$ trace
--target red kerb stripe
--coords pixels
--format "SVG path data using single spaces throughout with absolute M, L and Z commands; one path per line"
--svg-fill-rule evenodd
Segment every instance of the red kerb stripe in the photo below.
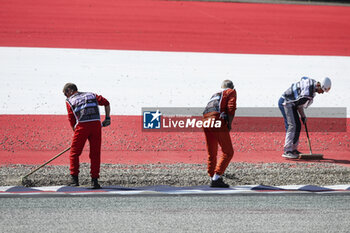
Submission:
M 134 50 L 208 52 L 259 54 L 325 55 L 350 55 L 350 7 L 303 5 L 226 3 L 218 2 L 160 1 L 144 0 L 110 0 L 98 1 L 94 0 L 76 1 L 67 0 L 55 1 L 38 0 L 32 1 L 2 0 L 0 11 L 0 46 L 33 47 L 75 48 Z

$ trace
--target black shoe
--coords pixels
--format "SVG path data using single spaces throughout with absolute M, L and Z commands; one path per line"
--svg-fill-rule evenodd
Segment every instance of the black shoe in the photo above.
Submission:
M 79 186 L 79 180 L 78 176 L 71 175 L 70 179 L 70 183 L 69 181 L 68 186 L 73 186 L 74 187 Z
M 301 152 L 297 150 L 293 150 L 292 153 L 297 155 L 301 154 Z
M 282 157 L 290 159 L 298 159 L 299 157 L 299 155 L 295 154 L 291 151 L 286 151 L 288 152 L 284 152 L 282 155 Z
M 92 178 L 91 181 L 91 188 L 94 189 L 100 189 L 101 187 L 98 182 L 98 179 L 96 178 Z
M 224 182 L 221 176 L 219 179 L 215 181 L 213 180 L 212 179 L 210 187 L 221 188 L 229 188 L 229 185 L 225 183 Z

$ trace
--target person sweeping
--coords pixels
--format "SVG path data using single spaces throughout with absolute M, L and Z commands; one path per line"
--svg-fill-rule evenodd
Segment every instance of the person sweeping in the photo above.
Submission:
M 307 120 L 304 109 L 311 105 L 316 94 L 323 94 L 324 92 L 328 92 L 331 88 L 331 82 L 330 78 L 326 77 L 321 81 L 316 81 L 307 77 L 302 77 L 300 81 L 292 84 L 283 94 L 279 100 L 278 105 L 284 119 L 285 128 L 286 132 L 283 157 L 285 158 L 294 159 L 298 158 L 301 153 L 298 150 L 299 139 L 301 127 L 300 119 L 305 124 Z
M 71 178 L 68 185 L 73 186 L 79 186 L 79 181 L 78 177 L 79 173 L 79 157 L 81 154 L 86 141 L 88 140 L 90 145 L 90 151 L 89 156 L 91 163 L 90 173 L 91 175 L 91 185 L 93 189 L 97 189 L 101 188 L 98 182 L 100 168 L 101 146 L 101 126 L 108 126 L 111 124 L 110 113 L 110 104 L 107 99 L 99 95 L 89 92 L 78 92 L 78 89 L 76 85 L 72 83 L 68 83 L 64 85 L 63 92 L 67 98 L 66 103 L 68 114 L 68 119 L 74 132 L 70 153 L 70 172 Z M 104 106 L 105 110 L 105 119 L 101 125 L 99 109 L 99 105 Z

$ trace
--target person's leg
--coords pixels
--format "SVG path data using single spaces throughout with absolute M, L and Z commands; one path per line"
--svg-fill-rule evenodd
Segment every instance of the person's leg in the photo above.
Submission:
M 207 153 L 208 153 L 207 162 L 207 171 L 209 176 L 212 177 L 214 175 L 217 162 L 217 156 L 218 144 L 217 139 L 212 129 L 208 128 L 204 128 L 205 137 L 206 141 Z
M 101 157 L 101 125 L 99 121 L 95 121 L 97 122 L 90 122 L 90 134 L 88 138 L 90 146 L 90 151 L 89 155 L 91 164 L 90 166 L 90 170 L 91 178 L 99 178 L 100 169 Z
M 284 148 L 284 152 L 292 152 L 293 150 L 293 142 L 295 138 L 297 126 L 296 127 L 296 123 L 293 109 L 291 105 L 292 104 L 288 104 L 284 106 L 285 114 L 286 114 L 287 122 L 288 126 L 286 134 Z
M 221 131 L 217 133 L 218 142 L 221 147 L 223 155 L 221 156 L 215 170 L 215 174 L 222 175 L 223 175 L 233 156 L 234 152 L 230 136 L 228 129 L 221 129 Z
M 215 129 L 215 133 L 214 133 L 220 146 L 222 150 L 222 154 L 215 168 L 214 177 L 213 175 L 210 187 L 219 188 L 229 188 L 229 185 L 224 182 L 222 176 L 224 173 L 232 158 L 233 154 L 234 153 L 230 136 L 229 131 L 227 127 L 227 124 L 225 122 L 220 129 Z
M 278 105 L 284 119 L 285 129 L 285 130 L 287 133 L 288 125 L 287 119 L 283 104 L 284 100 L 282 97 L 281 97 L 278 102 Z
M 293 143 L 292 150 L 295 151 L 297 150 L 299 144 L 299 140 L 301 128 L 301 124 L 298 112 L 297 113 L 297 109 L 293 109 L 293 113 L 296 126 L 296 130 L 295 135 L 293 141 Z
M 78 176 L 79 174 L 79 157 L 81 154 L 88 136 L 88 129 L 84 128 L 79 125 L 77 125 L 76 129 L 75 129 L 70 152 L 70 174 L 73 176 Z

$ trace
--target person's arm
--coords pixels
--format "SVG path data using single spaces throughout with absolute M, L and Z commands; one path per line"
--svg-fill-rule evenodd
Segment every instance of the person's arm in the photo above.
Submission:
M 297 110 L 298 110 L 300 116 L 303 123 L 305 124 L 307 120 L 304 110 L 304 108 L 301 104 L 301 106 L 298 106 Z
M 234 117 L 234 115 L 228 115 L 228 126 L 229 132 L 232 128 L 232 124 Z
M 312 99 L 311 99 L 307 97 L 304 97 L 295 102 L 295 106 L 297 106 L 297 110 L 303 123 L 305 124 L 307 120 L 304 110 L 307 107 L 312 103 Z
M 231 130 L 232 126 L 232 122 L 235 116 L 236 106 L 237 96 L 236 91 L 234 88 L 228 96 L 227 110 L 228 116 L 228 129 Z
M 66 102 L 66 104 L 68 115 L 68 119 L 73 130 L 74 132 L 74 128 L 76 123 L 76 119 L 72 109 L 68 102 Z
M 106 118 L 110 118 L 110 105 L 103 106 L 105 107 L 105 116 Z
M 111 124 L 110 111 L 110 105 L 106 105 L 105 108 L 105 119 L 102 123 L 103 127 L 109 126 Z
M 96 98 L 98 102 L 98 104 L 104 106 L 105 112 L 105 119 L 102 123 L 102 126 L 105 127 L 110 125 L 111 123 L 110 112 L 111 110 L 109 101 L 100 95 L 96 95 Z

